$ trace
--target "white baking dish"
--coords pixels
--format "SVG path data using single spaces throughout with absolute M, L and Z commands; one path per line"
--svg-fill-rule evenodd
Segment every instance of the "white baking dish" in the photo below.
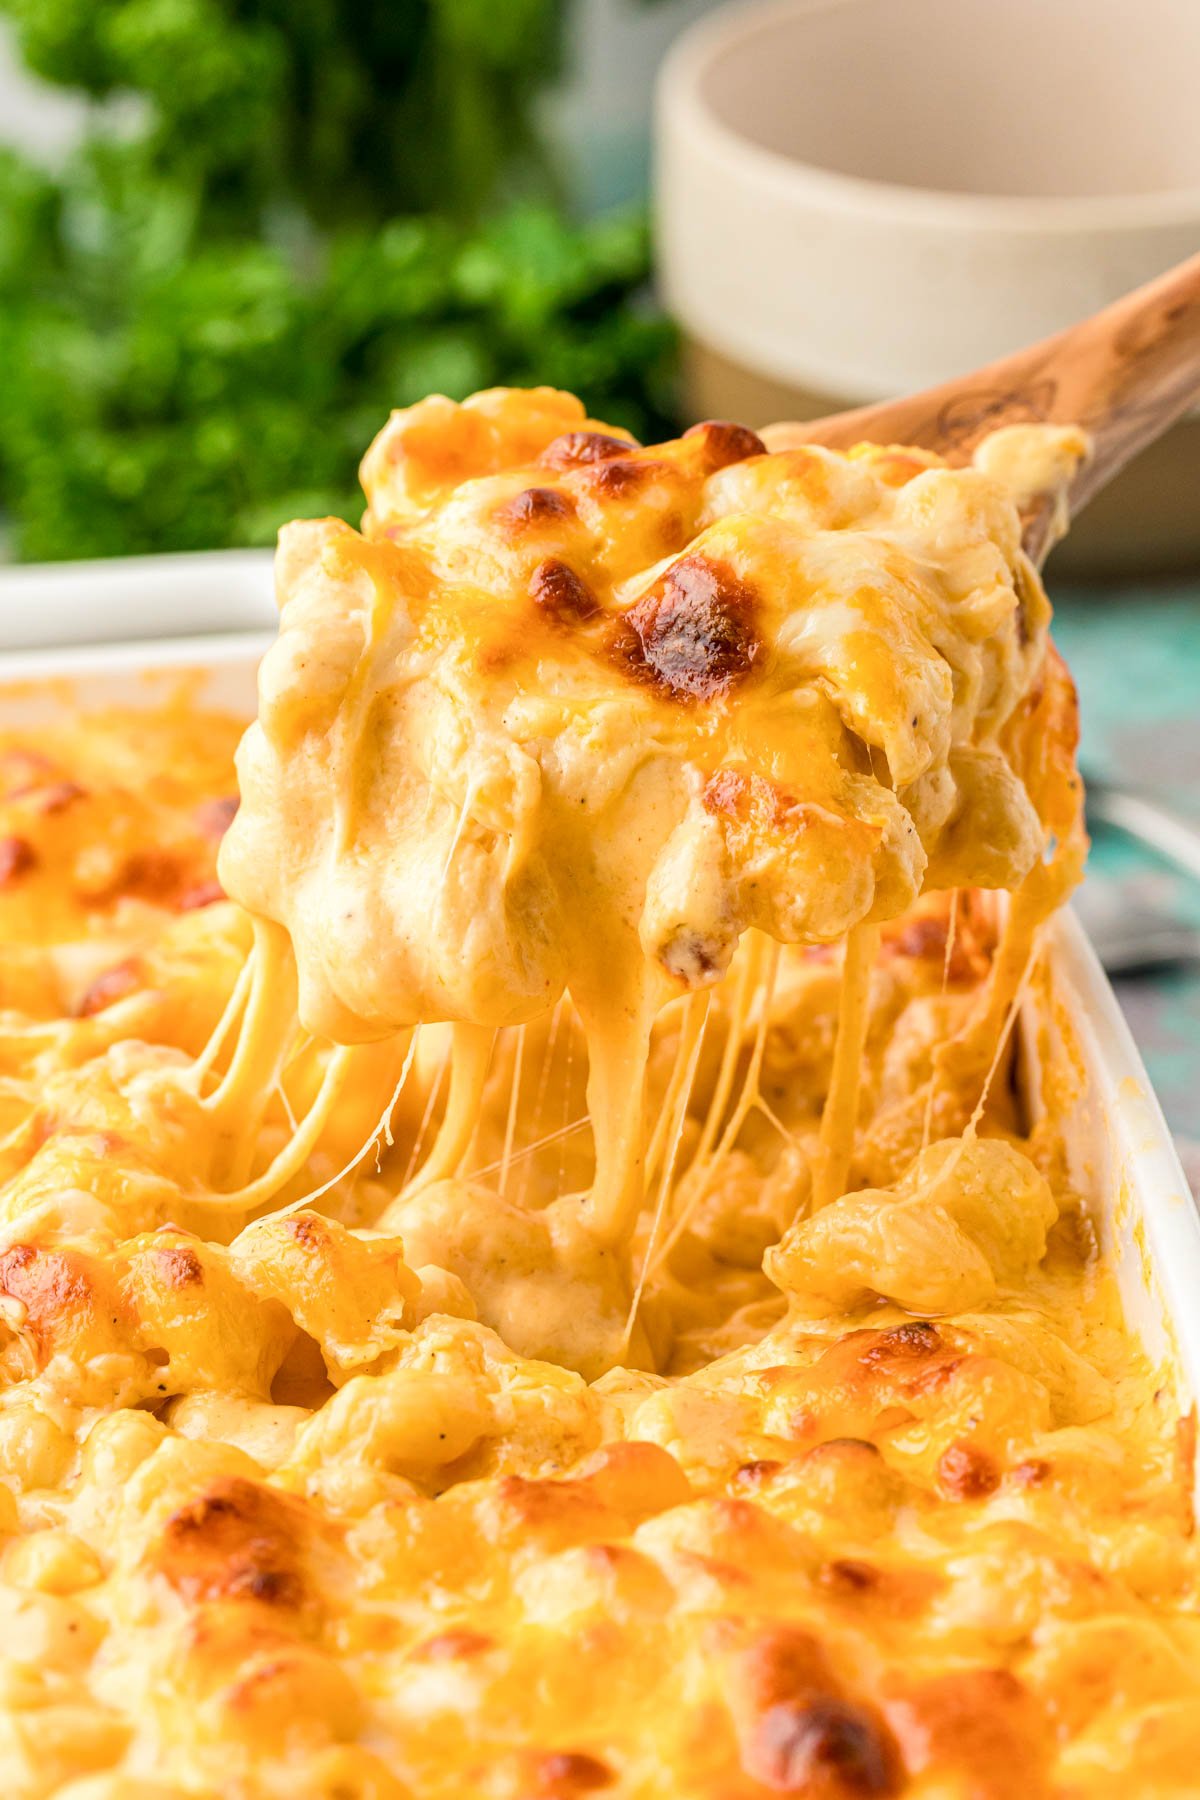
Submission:
M 1053 923 L 1048 938 L 1048 997 L 1027 1000 L 1021 1038 L 1023 1082 L 1032 1102 L 1038 1053 L 1082 1075 L 1077 1101 L 1065 1121 L 1074 1182 L 1090 1202 L 1103 1239 L 1115 1254 L 1128 1318 L 1167 1380 L 1175 1381 L 1184 1407 L 1200 1394 L 1200 1219 L 1144 1067 L 1103 972 L 1076 918 L 1068 910 Z M 206 702 L 251 716 L 255 703 L 255 670 L 266 636 L 244 633 L 0 654 L 0 726 L 51 724 L 66 706 L 148 705 L 168 695 L 183 674 L 198 681 L 197 696 Z M 88 613 L 90 574 L 79 572 L 78 616 Z M 216 595 L 212 615 L 223 624 L 228 617 Z M 6 577 L 0 575 L 0 618 L 4 613 Z
M 275 619 L 272 573 L 272 550 L 189 553 L 28 565 L 0 572 L 0 652 L 36 651 L 148 639 L 178 639 L 198 634 L 271 632 Z

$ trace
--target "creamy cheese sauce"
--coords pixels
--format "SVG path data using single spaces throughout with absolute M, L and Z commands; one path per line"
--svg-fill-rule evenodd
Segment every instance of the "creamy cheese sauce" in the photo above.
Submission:
M 1082 853 L 1071 685 L 1046 642 L 1046 597 L 1020 549 L 1012 444 L 957 472 L 916 451 L 762 454 L 751 434 L 719 426 L 643 451 L 546 391 L 428 402 L 394 418 L 366 459 L 367 535 L 330 523 L 290 528 L 280 556 L 281 638 L 262 668 L 260 716 L 231 767 L 240 724 L 179 705 L 0 740 L 0 1710 L 0 1778 L 17 1800 L 171 1800 L 187 1795 L 383 1800 L 914 1796 L 914 1800 L 1068 1800 L 1193 1794 L 1200 1721 L 1190 1430 L 1172 1381 L 1129 1336 L 1088 1209 L 1067 1178 L 1057 1095 L 1032 1130 L 1014 1088 L 1010 1027 L 1048 913 L 1076 878 Z
M 608 1248 L 627 1240 L 644 1198 L 642 1082 L 654 1017 L 677 996 L 721 982 L 747 930 L 787 943 L 826 943 L 901 912 L 925 886 L 1018 886 L 1040 863 L 1045 833 L 1026 763 L 1040 753 L 1019 713 L 1044 665 L 1048 605 L 1020 544 L 1019 514 L 1001 482 L 912 453 L 870 449 L 851 457 L 810 449 L 767 455 L 753 432 L 714 423 L 648 450 L 596 429 L 567 395 L 482 394 L 458 409 L 436 399 L 394 417 L 366 458 L 367 536 L 334 522 L 289 527 L 279 556 L 280 637 L 262 667 L 259 716 L 238 757 L 243 806 L 222 849 L 222 879 L 254 915 L 283 925 L 298 963 L 300 1019 L 308 1030 L 351 1042 L 438 1020 L 492 1028 L 544 1018 L 567 989 L 586 1034 L 596 1168 L 580 1226 Z M 457 1119 L 474 1114 L 480 1076 L 463 1073 Z M 839 1152 L 828 1169 L 834 1198 L 847 1158 Z M 480 1065 L 480 1040 L 467 1034 L 462 1055 Z

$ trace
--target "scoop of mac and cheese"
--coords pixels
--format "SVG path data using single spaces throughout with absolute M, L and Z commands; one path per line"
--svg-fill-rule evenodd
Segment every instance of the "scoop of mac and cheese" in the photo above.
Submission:
M 436 1019 L 505 1026 L 542 1015 L 569 985 L 576 1002 L 649 985 L 657 1002 L 720 980 L 748 927 L 787 942 L 833 942 L 860 921 L 895 917 L 926 885 L 1015 887 L 1041 852 L 1043 834 L 1006 729 L 1043 658 L 1048 611 L 1008 490 L 976 469 L 948 469 L 931 456 L 870 448 L 849 457 L 813 448 L 769 455 L 751 431 L 710 423 L 648 450 L 593 425 L 568 395 L 495 391 L 456 406 L 435 398 L 394 416 L 365 459 L 366 536 L 332 520 L 287 528 L 277 568 L 281 631 L 261 670 L 259 718 L 240 752 L 241 810 L 221 851 L 224 882 L 254 912 L 285 924 L 298 958 L 301 1016 L 311 1029 L 347 1040 Z

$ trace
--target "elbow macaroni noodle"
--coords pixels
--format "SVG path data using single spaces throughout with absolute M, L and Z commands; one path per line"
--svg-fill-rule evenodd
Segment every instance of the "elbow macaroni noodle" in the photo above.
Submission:
M 1053 1107 L 1031 1128 L 1009 1077 L 1013 1010 L 1036 968 L 1039 924 L 1077 878 L 1083 852 L 1071 685 L 1047 640 L 1048 603 L 1020 544 L 1020 446 L 993 443 L 964 471 L 909 449 L 765 453 L 751 432 L 711 424 L 650 450 L 588 420 L 571 397 L 539 389 L 426 402 L 394 416 L 366 457 L 364 533 L 330 520 L 287 528 L 277 564 L 282 625 L 233 774 L 240 724 L 180 699 L 145 715 L 96 714 L 0 741 L 0 1781 L 13 1800 L 582 1800 L 857 1800 L 1178 1800 L 1197 1791 L 1200 1686 L 1188 1417 L 1126 1328 L 1087 1207 L 1071 1186 Z M 1067 471 L 1086 445 L 1060 432 L 1032 447 Z

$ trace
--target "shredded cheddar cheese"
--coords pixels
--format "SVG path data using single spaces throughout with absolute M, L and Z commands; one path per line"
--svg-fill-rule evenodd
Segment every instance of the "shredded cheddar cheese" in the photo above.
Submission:
M 16 1800 L 583 1800 L 858 1800 L 1183 1800 L 1200 1765 L 1200 1634 L 1184 1399 L 1126 1328 L 1089 1205 L 1069 1181 L 1055 1100 L 1033 1126 L 1013 1076 L 1013 1012 L 1036 972 L 1040 925 L 1077 876 L 1082 851 L 1071 685 L 1048 644 L 1046 596 L 1021 547 L 1013 442 L 956 471 L 904 449 L 765 454 L 751 432 L 714 424 L 649 450 L 587 420 L 569 397 L 542 390 L 427 403 L 394 417 L 366 458 L 366 534 L 330 522 L 288 528 L 280 553 L 281 636 L 261 669 L 259 714 L 232 765 L 241 723 L 180 703 L 0 740 L 0 1786 Z M 1071 446 L 1033 443 L 1055 469 Z

